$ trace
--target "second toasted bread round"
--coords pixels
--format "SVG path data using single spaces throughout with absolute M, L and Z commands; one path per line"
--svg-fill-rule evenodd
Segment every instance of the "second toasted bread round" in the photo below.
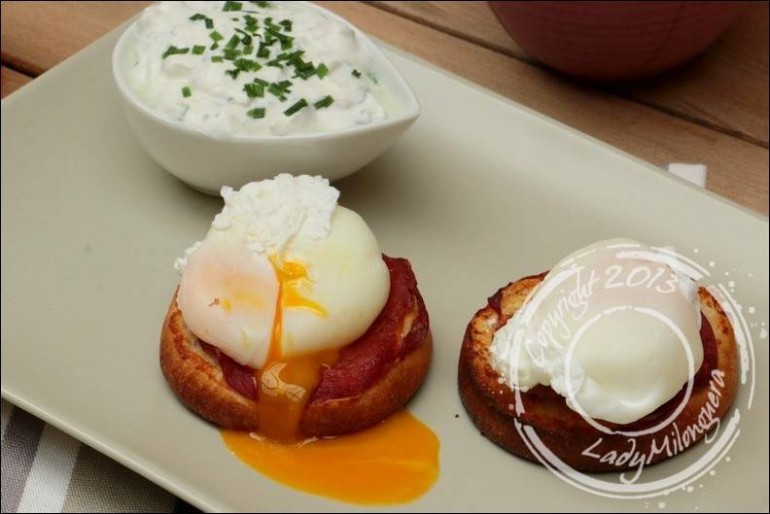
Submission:
M 523 304 L 532 289 L 545 278 L 544 274 L 525 277 L 502 288 L 475 314 L 467 328 L 459 358 L 458 385 L 463 405 L 483 435 L 509 452 L 533 461 L 538 461 L 518 429 L 527 426 L 533 429 L 546 448 L 565 463 L 578 471 L 617 471 L 633 464 L 619 465 L 619 459 L 600 459 L 607 455 L 619 455 L 630 450 L 629 436 L 619 433 L 609 435 L 594 428 L 576 412 L 567 406 L 565 399 L 548 387 L 540 385 L 520 394 L 523 412 L 516 414 L 517 398 L 491 364 L 490 347 L 495 333 Z M 676 430 L 681 431 L 700 424 L 699 418 L 704 412 L 713 419 L 723 418 L 734 399 L 738 383 L 738 355 L 732 327 L 726 315 L 712 295 L 702 287 L 698 290 L 703 316 L 713 332 L 716 354 L 716 365 L 705 380 L 696 379 L 689 399 L 681 412 L 667 425 L 651 433 L 634 437 L 634 450 L 640 454 L 650 456 L 649 464 L 661 461 L 679 452 L 653 451 L 665 444 L 664 438 Z M 664 407 L 629 425 L 604 424 L 613 430 L 630 432 L 652 427 L 665 419 Z M 705 435 L 705 431 L 697 430 L 694 437 L 689 438 L 689 448 Z

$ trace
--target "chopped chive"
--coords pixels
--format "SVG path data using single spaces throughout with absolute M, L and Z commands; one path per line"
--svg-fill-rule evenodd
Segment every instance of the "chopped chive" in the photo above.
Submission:
M 286 100 L 285 92 L 283 88 L 279 85 L 275 83 L 272 83 L 268 86 L 267 91 L 278 98 L 282 102 Z
M 361 76 L 361 72 L 356 69 L 354 69 L 351 74 L 353 76 L 357 78 L 360 78 Z
M 193 21 L 204 20 L 208 18 L 204 15 L 200 13 L 196 13 L 189 18 L 189 20 Z
M 223 56 L 212 56 L 211 59 L 212 62 L 222 63 L 224 60 Z
M 237 69 L 226 70 L 225 73 L 230 76 L 233 80 L 237 79 L 238 76 L 241 70 L 236 68 Z
M 280 40 L 281 45 L 281 49 L 284 50 L 292 48 L 293 44 L 293 38 L 288 37 L 290 38 L 285 38 Z
M 205 27 L 208 29 L 213 29 L 214 27 L 213 19 L 209 18 L 206 18 L 205 21 Z
M 215 50 L 219 48 L 219 44 L 216 42 L 210 46 L 211 51 L 212 50 Z
M 242 71 L 251 72 L 255 72 L 262 68 L 262 65 L 261 65 L 255 61 L 248 59 L 244 59 L 243 58 L 235 60 L 234 65 Z
M 232 1 L 226 1 L 223 7 L 223 11 L 229 12 L 230 11 L 238 11 L 242 10 L 243 5 L 242 2 Z
M 231 20 L 233 21 L 237 21 L 235 22 L 239 21 L 239 18 L 237 17 L 232 17 Z
M 258 7 L 265 8 L 271 7 L 271 2 L 267 1 L 252 1 L 248 3 L 257 5 Z
M 322 100 L 317 101 L 313 104 L 316 110 L 317 109 L 328 108 L 334 101 L 333 97 L 329 95 L 328 95 L 321 99 Z
M 322 63 L 317 67 L 316 72 L 317 76 L 318 75 L 319 79 L 323 79 L 326 75 L 328 75 L 329 71 L 328 67 L 323 63 Z
M 192 49 L 192 53 L 196 55 L 202 55 L 205 51 L 206 47 L 203 45 L 194 45 Z
M 266 28 L 266 35 L 270 35 L 277 39 L 281 40 L 288 39 L 294 39 L 280 32 L 281 27 L 270 23 L 267 21 L 269 18 L 265 20 Z
M 181 89 L 183 97 L 187 98 L 191 96 L 192 95 L 191 88 L 188 86 L 186 86 Z
M 247 110 L 247 115 L 252 118 L 256 119 L 260 119 L 265 117 L 265 108 L 255 108 L 248 111 Z
M 234 49 L 240 43 L 240 39 L 237 35 L 233 35 L 229 40 L 225 46 L 225 48 L 227 48 Z
M 229 48 L 225 48 L 223 51 L 223 57 L 228 60 L 234 60 L 238 58 L 241 54 L 240 50 Z
M 172 55 L 186 54 L 190 52 L 190 47 L 178 48 L 172 45 L 163 53 L 162 58 L 164 59 Z
M 291 116 L 302 109 L 308 106 L 306 99 L 301 99 L 284 111 L 285 116 Z
M 297 50 L 297 51 L 290 53 L 283 52 L 277 56 L 277 59 L 283 60 L 287 60 L 291 62 L 296 62 L 297 60 L 301 60 L 301 56 L 304 54 L 304 50 Z
M 270 83 L 268 81 L 261 79 L 257 77 L 252 80 L 252 82 L 264 86 L 268 86 Z
M 255 32 L 258 28 L 258 19 L 248 14 L 244 15 L 244 17 L 246 24 L 246 30 L 249 32 Z
M 304 80 L 308 79 L 317 73 L 317 69 L 311 65 L 309 67 L 305 67 L 300 69 L 295 68 L 296 72 L 295 76 L 303 79 Z
M 250 45 L 246 45 L 242 50 L 242 55 L 251 55 L 254 51 L 254 47 Z
M 225 38 L 217 31 L 215 30 L 211 32 L 210 31 L 209 36 L 213 41 L 217 42 L 222 40 Z
M 292 21 L 287 19 L 285 19 L 279 22 L 279 23 L 287 32 L 291 32 L 292 30 Z
M 269 58 L 270 56 L 270 52 L 265 43 L 260 43 L 258 49 L 257 53 L 257 57 L 264 58 Z
M 243 89 L 247 96 L 250 98 L 264 97 L 264 93 L 265 89 L 264 85 L 256 83 L 250 83 L 244 85 Z
M 253 40 L 251 35 L 247 32 L 241 29 L 237 28 L 234 30 L 244 36 L 240 39 L 242 43 L 247 46 L 251 45 Z

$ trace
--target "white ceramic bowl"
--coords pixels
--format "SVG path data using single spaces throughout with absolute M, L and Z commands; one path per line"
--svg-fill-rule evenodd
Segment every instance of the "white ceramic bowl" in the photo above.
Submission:
M 249 182 L 269 178 L 281 173 L 322 175 L 332 180 L 344 177 L 360 169 L 383 153 L 395 142 L 396 138 L 414 123 L 420 113 L 419 103 L 407 83 L 381 50 L 364 34 L 341 17 L 327 10 L 307 2 L 302 2 L 353 29 L 372 57 L 372 69 L 393 100 L 388 119 L 380 122 L 335 132 L 281 136 L 209 136 L 158 114 L 143 103 L 128 84 L 126 73 L 130 62 L 129 53 L 134 36 L 135 23 L 131 24 L 123 34 L 113 50 L 112 61 L 113 74 L 122 98 L 129 123 L 141 143 L 151 157 L 172 174 L 194 188 L 212 194 L 218 194 L 222 185 L 238 188 Z

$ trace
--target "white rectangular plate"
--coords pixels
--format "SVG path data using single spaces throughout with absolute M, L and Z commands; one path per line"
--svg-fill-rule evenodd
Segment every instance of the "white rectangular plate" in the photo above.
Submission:
M 388 53 L 414 89 L 423 106 L 422 118 L 391 151 L 366 169 L 336 184 L 342 192 L 341 201 L 367 219 L 386 253 L 411 259 L 431 316 L 436 351 L 431 374 L 409 408 L 438 434 L 442 445 L 440 479 L 422 499 L 393 510 L 536 510 L 575 509 L 606 511 L 669 508 L 696 510 L 768 509 L 768 341 L 758 336 L 768 319 L 768 221 L 681 182 L 613 148 L 393 49 Z M 158 366 L 159 330 L 177 279 L 171 262 L 205 233 L 221 202 L 193 191 L 160 169 L 141 149 L 125 123 L 110 72 L 110 54 L 117 37 L 115 31 L 2 102 L 2 395 L 202 508 L 212 510 L 326 511 L 358 509 L 354 506 L 304 494 L 274 483 L 247 468 L 229 454 L 215 429 L 186 411 L 167 388 Z M 608 499 L 579 490 L 541 468 L 508 455 L 481 437 L 465 414 L 456 391 L 456 364 L 465 325 L 487 297 L 511 280 L 547 269 L 567 253 L 593 240 L 624 235 L 658 245 L 669 245 L 711 268 L 714 283 L 734 280 L 736 300 L 755 309 L 749 317 L 756 350 L 756 384 L 752 409 L 745 409 L 751 382 L 742 385 L 740 435 L 724 460 L 692 485 L 662 498 L 629 501 Z M 669 476 L 695 459 L 698 449 L 649 470 L 645 478 Z

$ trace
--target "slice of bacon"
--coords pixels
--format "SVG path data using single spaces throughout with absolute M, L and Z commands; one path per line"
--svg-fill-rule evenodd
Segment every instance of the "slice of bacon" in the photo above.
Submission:
M 418 290 L 415 276 L 407 259 L 393 258 L 382 255 L 390 274 L 390 288 L 388 300 L 380 313 L 366 332 L 357 340 L 342 348 L 337 362 L 331 367 L 322 371 L 321 377 L 310 401 L 319 402 L 339 398 L 353 397 L 362 393 L 379 380 L 398 359 L 413 350 L 428 334 L 429 322 L 423 301 Z M 213 345 L 200 341 L 202 348 L 218 361 L 228 385 L 244 397 L 256 400 L 258 395 L 255 370 L 234 361 Z M 414 316 L 407 334 L 402 333 L 406 317 Z

